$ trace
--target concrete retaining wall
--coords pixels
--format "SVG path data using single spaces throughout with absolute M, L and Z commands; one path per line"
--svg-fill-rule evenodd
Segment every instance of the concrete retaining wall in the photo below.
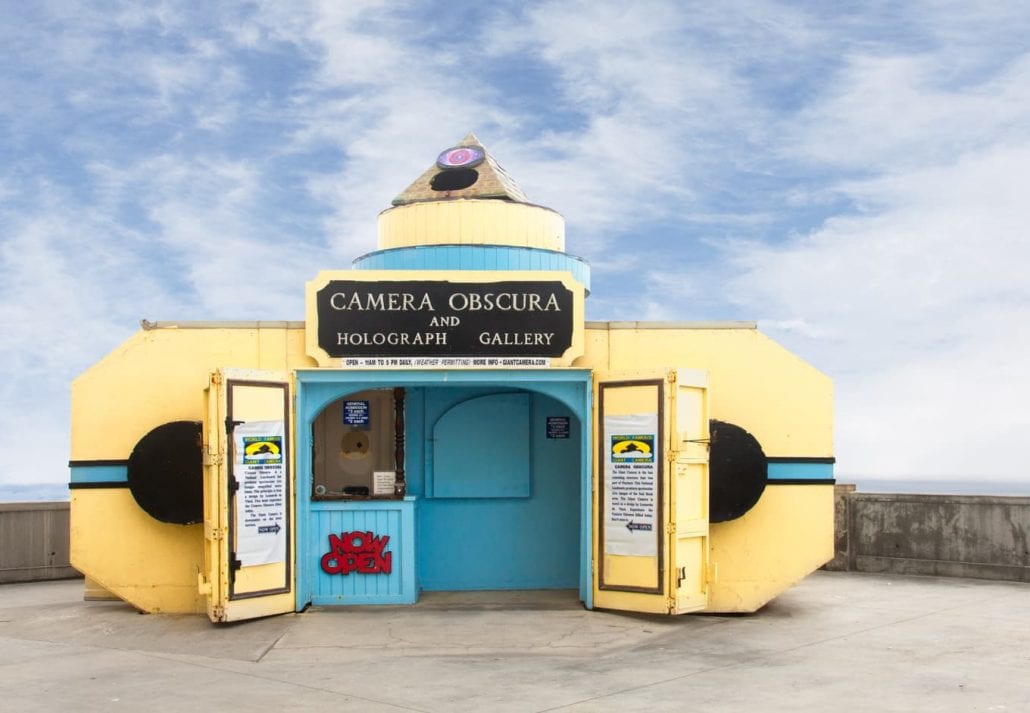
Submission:
M 967 577 L 1030 582 L 1030 497 L 883 494 L 855 492 L 854 485 L 837 485 L 835 518 L 836 556 L 825 568 L 830 570 Z M 70 578 L 80 576 L 69 564 L 69 502 L 48 502 L 44 503 L 0 503 L 0 583 Z
M 825 569 L 886 573 L 949 576 L 1030 582 L 1030 497 L 854 493 L 854 486 L 838 486 L 836 509 L 837 556 Z
M 69 502 L 36 502 L 32 503 L 0 503 L 0 583 L 22 582 L 71 578 L 80 576 L 69 564 Z

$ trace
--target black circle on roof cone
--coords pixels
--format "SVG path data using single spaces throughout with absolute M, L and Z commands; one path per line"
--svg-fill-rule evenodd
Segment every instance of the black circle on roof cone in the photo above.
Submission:
M 478 180 L 479 174 L 475 169 L 465 168 L 449 169 L 443 170 L 432 178 L 430 182 L 430 187 L 435 191 L 450 191 L 459 190 L 470 187 Z

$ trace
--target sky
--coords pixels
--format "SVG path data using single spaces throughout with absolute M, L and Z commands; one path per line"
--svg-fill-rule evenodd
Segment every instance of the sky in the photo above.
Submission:
M 1030 427 L 1030 32 L 1030 5 L 1019 2 L 684 2 L 599 0 L 550 2 L 93 2 L 0 0 L 0 364 L 6 377 L 0 384 L 1 483 L 65 482 L 69 455 L 69 392 L 71 380 L 138 330 L 140 320 L 303 319 L 304 283 L 322 269 L 349 268 L 352 259 L 376 248 L 376 215 L 444 150 L 473 130 L 531 199 L 565 215 L 568 251 L 593 265 L 588 320 L 747 320 L 834 379 L 836 477 L 1030 481 L 1023 455 Z

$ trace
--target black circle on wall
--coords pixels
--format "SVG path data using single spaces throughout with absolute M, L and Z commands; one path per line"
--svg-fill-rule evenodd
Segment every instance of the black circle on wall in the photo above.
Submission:
M 435 191 L 451 191 L 464 189 L 474 184 L 478 180 L 479 174 L 475 169 L 469 168 L 460 168 L 441 171 L 432 178 L 430 182 L 431 189 Z
M 724 421 L 710 420 L 710 491 L 709 516 L 711 522 L 724 522 L 739 518 L 756 504 L 763 493 L 767 480 L 767 459 L 757 439 L 741 427 Z
M 158 426 L 140 439 L 131 453 L 128 463 L 128 481 L 130 490 L 135 500 L 144 511 L 161 522 L 186 525 L 203 521 L 202 426 L 200 422 L 177 421 Z

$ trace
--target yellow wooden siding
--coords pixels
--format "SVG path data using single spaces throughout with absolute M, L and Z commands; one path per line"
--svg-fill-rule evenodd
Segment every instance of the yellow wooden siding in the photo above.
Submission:
M 512 246 L 534 248 L 563 252 L 565 248 L 564 218 L 556 212 L 540 206 L 496 200 L 456 200 L 415 203 L 390 208 L 380 214 L 378 225 L 378 248 L 385 249 L 425 245 L 455 244 Z

